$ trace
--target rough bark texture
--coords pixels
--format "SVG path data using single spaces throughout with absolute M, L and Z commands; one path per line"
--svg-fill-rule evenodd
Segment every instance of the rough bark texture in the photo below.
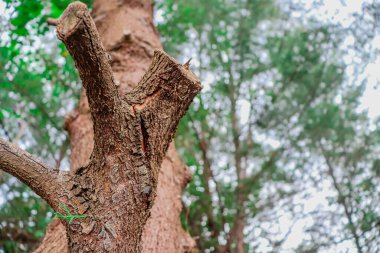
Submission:
M 59 198 L 59 202 L 66 204 L 74 214 L 86 214 L 88 218 L 75 220 L 72 224 L 63 223 L 66 228 L 67 238 L 60 223 L 54 222 L 49 228 L 42 244 L 36 252 L 102 252 L 106 251 L 117 252 L 143 252 L 189 252 L 194 246 L 194 242 L 181 228 L 179 221 L 181 191 L 191 177 L 185 167 L 180 161 L 173 146 L 166 152 L 174 134 L 176 126 L 194 97 L 201 88 L 199 81 L 187 67 L 177 63 L 163 52 L 153 49 L 161 46 L 153 23 L 152 6 L 150 1 L 109 1 L 101 0 L 95 2 L 93 12 L 103 39 L 101 43 L 94 21 L 82 3 L 72 3 L 58 21 L 57 35 L 65 44 L 73 58 L 85 88 L 78 109 L 66 119 L 66 127 L 70 133 L 72 153 L 71 160 L 71 171 L 64 181 L 64 190 Z M 103 50 L 103 45 L 109 51 L 109 55 Z M 57 211 L 61 211 L 58 206 L 52 206 Z M 148 67 L 154 54 L 153 63 Z M 158 193 L 155 204 L 152 203 Z M 146 232 L 142 238 L 144 227 Z M 145 74 L 141 81 L 136 83 Z
M 16 177 L 26 184 L 37 194 L 46 200 L 47 200 L 48 204 L 54 208 L 58 207 L 59 201 L 64 194 L 67 194 L 68 190 L 66 186 L 66 181 L 70 181 L 71 177 L 68 173 L 62 172 L 52 168 L 45 164 L 37 158 L 36 158 L 12 144 L 4 140 L 0 139 L 0 169 Z
M 112 0 L 95 0 L 92 12 L 94 18 L 104 46 L 111 57 L 111 64 L 120 95 L 122 96 L 136 86 L 138 82 L 147 70 L 153 56 L 154 48 L 162 48 L 157 31 L 153 22 L 153 5 L 151 0 L 126 0 L 122 1 Z M 143 252 L 186 252 L 195 247 L 195 242 L 181 227 L 179 216 L 182 209 L 181 198 L 182 191 L 191 177 L 190 173 L 180 160 L 175 150 L 174 145 L 170 145 L 161 167 L 158 179 L 157 197 L 152 208 L 151 215 L 147 222 L 143 237 Z M 91 145 L 93 139 L 89 131 L 80 138 L 86 138 Z M 83 125 L 92 125 L 86 116 L 82 120 Z M 73 155 L 72 160 L 80 161 Z M 74 122 L 74 124 L 81 125 L 81 123 Z

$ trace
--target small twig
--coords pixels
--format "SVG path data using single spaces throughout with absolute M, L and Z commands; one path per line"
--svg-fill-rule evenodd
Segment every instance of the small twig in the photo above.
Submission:
M 187 62 L 183 64 L 183 66 L 185 69 L 189 69 L 191 60 L 193 59 L 191 57 Z
M 48 17 L 50 18 L 47 18 L 47 24 L 50 26 L 57 26 L 58 24 L 58 19 L 52 18 Z
M 6 130 L 5 125 L 2 119 L 0 119 L 0 125 L 2 128 L 6 137 L 8 138 L 8 141 L 13 142 L 13 141 L 8 131 Z

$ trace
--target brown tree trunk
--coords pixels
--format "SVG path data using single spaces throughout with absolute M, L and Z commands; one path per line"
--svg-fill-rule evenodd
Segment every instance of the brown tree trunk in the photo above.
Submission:
M 71 155 L 71 172 L 62 176 L 64 187 L 56 190 L 55 198 L 45 197 L 55 211 L 62 211 L 56 201 L 64 203 L 75 213 L 87 215 L 87 218 L 74 220 L 72 224 L 55 220 L 49 227 L 42 243 L 36 252 L 101 252 L 105 251 L 118 252 L 165 252 L 190 252 L 196 243 L 182 230 L 179 218 L 181 207 L 181 193 L 191 176 L 177 155 L 174 146 L 169 144 L 179 119 L 185 112 L 193 97 L 200 89 L 199 82 L 186 66 L 179 65 L 161 51 L 153 51 L 161 46 L 153 21 L 153 9 L 151 1 L 145 0 L 114 1 L 96 0 L 93 6 L 93 16 L 102 41 L 98 41 L 95 26 L 83 5 L 77 3 L 68 8 L 58 22 L 57 35 L 65 44 L 74 59 L 85 88 L 83 92 L 77 109 L 67 117 L 65 124 L 70 135 Z M 103 52 L 102 45 L 108 53 Z

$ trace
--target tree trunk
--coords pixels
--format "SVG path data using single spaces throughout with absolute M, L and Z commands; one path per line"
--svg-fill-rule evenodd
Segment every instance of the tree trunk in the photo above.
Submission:
M 54 221 L 49 227 L 42 243 L 36 252 L 142 252 L 190 252 L 196 243 L 182 230 L 179 218 L 181 207 L 181 192 L 192 176 L 180 160 L 173 145 L 168 148 L 178 123 L 190 103 L 201 87 L 198 80 L 187 67 L 177 63 L 163 52 L 155 50 L 161 46 L 153 21 L 153 9 L 151 1 L 145 0 L 114 1 L 96 0 L 93 6 L 93 16 L 102 41 L 100 42 L 94 23 L 84 5 L 77 3 L 71 4 L 58 21 L 57 32 L 58 38 L 64 42 L 75 62 L 84 86 L 81 98 L 77 109 L 66 118 L 65 125 L 70 135 L 71 155 L 70 159 L 71 167 L 70 173 L 58 173 L 60 188 L 51 190 L 45 198 L 55 211 L 62 212 L 59 202 L 68 206 L 72 213 L 87 216 L 82 219 L 75 219 L 71 224 L 65 221 Z M 11 157 L 0 162 L 9 165 Z M 14 175 L 7 167 L 0 166 L 6 171 Z M 30 181 L 22 180 L 30 186 Z

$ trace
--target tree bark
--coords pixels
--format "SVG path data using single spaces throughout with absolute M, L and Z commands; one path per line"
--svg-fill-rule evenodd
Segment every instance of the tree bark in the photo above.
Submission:
M 62 196 L 68 193 L 68 190 L 65 182 L 71 180 L 71 176 L 67 173 L 59 171 L 50 167 L 31 155 L 12 144 L 4 140 L 0 139 L 0 169 L 14 176 L 27 185 L 37 194 L 46 200 L 47 200 L 48 204 L 54 208 L 58 207 L 58 202 L 54 200 L 60 199 L 63 203 Z
M 70 134 L 71 150 L 71 171 L 64 183 L 63 194 L 59 202 L 66 204 L 73 214 L 86 214 L 87 218 L 74 220 L 72 224 L 61 221 L 65 228 L 56 221 L 50 226 L 42 244 L 35 252 L 142 252 L 189 252 L 194 246 L 194 242 L 181 228 L 179 218 L 181 207 L 180 193 L 191 176 L 180 161 L 173 146 L 166 153 L 178 123 L 194 97 L 201 89 L 200 83 L 187 66 L 180 65 L 162 51 L 153 49 L 161 47 L 153 22 L 152 5 L 150 1 L 110 1 L 100 0 L 94 2 L 93 13 L 103 40 L 100 40 L 95 24 L 85 6 L 77 2 L 70 5 L 58 21 L 57 32 L 58 38 L 63 41 L 74 60 L 83 83 L 84 88 L 78 108 L 67 117 L 65 125 Z M 58 205 L 51 205 L 55 211 L 61 211 Z M 147 68 L 153 56 L 151 67 Z M 141 81 L 136 83 L 146 71 Z M 49 204 L 53 201 L 46 197 Z M 156 193 L 158 197 L 153 205 Z M 103 49 L 103 44 L 108 53 Z

